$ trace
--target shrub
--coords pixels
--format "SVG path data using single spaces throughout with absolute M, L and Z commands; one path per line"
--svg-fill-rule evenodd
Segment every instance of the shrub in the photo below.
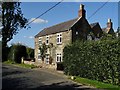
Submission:
M 104 82 L 109 83 L 120 85 L 120 41 L 116 39 L 114 40 L 109 40 L 105 39 L 105 40 L 92 41 L 80 42 L 76 42 L 72 44 L 65 47 L 63 51 L 64 53 L 63 57 L 64 71 L 66 74 L 79 76 L 85 78 L 96 80 Z
M 27 47 L 26 50 L 27 54 L 27 58 L 34 58 L 34 49 Z
M 21 59 L 22 57 L 26 57 L 27 53 L 26 52 L 26 47 L 25 46 L 20 44 L 18 44 L 14 45 L 16 44 L 12 45 L 10 48 L 10 52 L 9 53 L 8 59 L 13 61 L 17 63 L 21 63 Z

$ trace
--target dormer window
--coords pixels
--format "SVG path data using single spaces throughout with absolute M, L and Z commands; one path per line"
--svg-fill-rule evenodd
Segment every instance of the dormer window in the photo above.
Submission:
M 57 44 L 61 44 L 62 42 L 62 34 L 60 33 L 61 34 L 57 34 Z
M 49 36 L 46 36 L 46 45 L 50 44 L 49 43 Z

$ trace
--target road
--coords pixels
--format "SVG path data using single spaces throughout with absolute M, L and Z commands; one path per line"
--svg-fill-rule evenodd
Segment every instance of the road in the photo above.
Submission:
M 9 65 L 7 65 L 3 64 L 2 67 L 2 90 L 25 90 L 29 89 L 36 90 L 44 90 L 48 89 L 48 90 L 50 89 L 55 90 L 59 89 L 76 90 L 93 90 L 93 88 L 91 89 L 90 87 L 81 85 L 74 82 L 68 79 L 67 78 L 65 75 L 54 70 L 55 71 L 50 70 L 52 71 L 45 69 L 35 69 L 33 70 L 20 67 Z

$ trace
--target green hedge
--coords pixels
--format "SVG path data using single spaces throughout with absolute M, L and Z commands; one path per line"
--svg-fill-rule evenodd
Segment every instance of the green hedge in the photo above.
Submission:
M 24 59 L 27 55 L 26 48 L 25 46 L 20 44 L 15 44 L 17 45 L 12 45 L 10 48 L 10 53 L 9 51 L 8 59 L 13 61 L 17 63 L 21 63 L 21 58 L 24 57 Z
M 117 84 L 115 85 L 120 85 L 120 41 L 116 39 L 117 40 L 105 40 L 91 41 L 81 42 L 77 42 L 73 44 L 69 45 L 64 48 L 63 62 L 64 66 L 64 71 L 66 74 L 79 76 L 85 78 L 96 80 L 108 83 Z

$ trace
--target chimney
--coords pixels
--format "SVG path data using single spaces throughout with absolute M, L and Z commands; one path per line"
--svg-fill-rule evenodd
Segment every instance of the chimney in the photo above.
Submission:
M 80 7 L 78 12 L 78 16 L 81 17 L 85 18 L 86 16 L 86 11 L 84 9 L 84 5 L 82 4 L 80 4 Z
M 113 25 L 113 22 L 112 24 L 111 19 L 108 19 L 107 25 L 107 29 L 112 29 Z

